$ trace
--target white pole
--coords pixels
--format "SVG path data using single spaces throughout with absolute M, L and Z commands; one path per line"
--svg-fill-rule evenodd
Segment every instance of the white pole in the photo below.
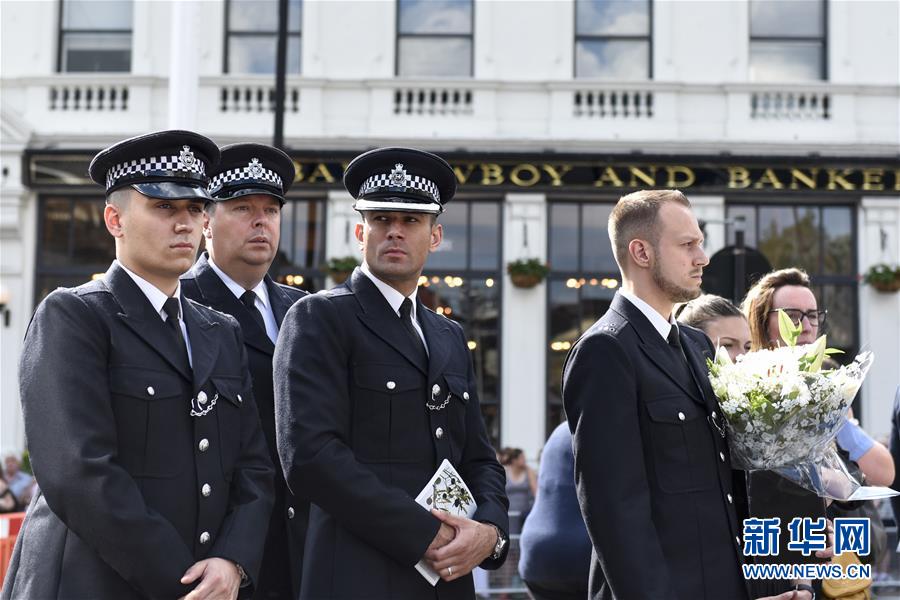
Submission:
M 198 73 L 198 64 L 199 48 L 197 42 L 199 38 L 196 23 L 198 3 L 193 0 L 174 0 L 172 4 L 172 20 L 170 54 L 170 77 L 168 91 L 168 128 L 173 129 L 183 129 L 192 130 L 196 127 L 197 117 L 197 102 L 199 82 Z

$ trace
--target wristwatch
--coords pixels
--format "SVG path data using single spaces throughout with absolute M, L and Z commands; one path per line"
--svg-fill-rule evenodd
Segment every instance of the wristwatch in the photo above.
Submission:
M 814 588 L 810 585 L 802 583 L 797 583 L 799 584 L 795 584 L 794 589 L 796 591 L 808 591 L 811 595 L 811 600 L 816 600 L 816 596 Z
M 508 543 L 508 540 L 502 531 L 497 526 L 492 524 L 497 534 L 497 541 L 494 547 L 493 552 L 490 557 L 491 560 L 496 560 L 500 558 L 505 548 Z

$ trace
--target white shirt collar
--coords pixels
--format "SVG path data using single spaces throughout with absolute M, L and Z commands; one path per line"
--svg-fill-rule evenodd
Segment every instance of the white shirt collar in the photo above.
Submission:
M 385 298 L 398 317 L 400 316 L 399 309 L 406 297 L 394 288 L 379 279 L 371 273 L 367 264 L 364 261 L 360 268 L 363 273 L 373 282 Z M 417 311 L 416 300 L 418 287 L 407 297 L 412 301 L 411 318 L 414 323 L 417 321 Z
M 236 282 L 229 276 L 213 261 L 212 257 L 208 257 L 208 262 L 211 267 L 231 292 L 239 299 L 245 293 L 245 288 Z M 265 279 L 263 279 L 252 290 L 261 301 L 266 308 L 270 308 L 269 303 L 269 297 L 267 288 L 265 284 Z
M 634 306 L 640 310 L 662 337 L 663 339 L 668 340 L 668 336 L 671 330 L 672 325 L 678 324 L 672 319 L 672 315 L 668 321 L 664 318 L 652 307 L 642 299 L 631 293 L 620 289 L 618 293 L 631 302 Z
M 165 302 L 169 297 L 155 286 L 138 275 L 129 269 L 121 262 L 117 261 L 119 265 L 133 280 L 148 299 L 155 310 L 162 320 L 166 320 L 166 314 L 163 310 L 163 306 Z M 183 311 L 181 310 L 180 285 L 179 281 L 172 297 L 179 298 L 179 315 L 183 320 Z

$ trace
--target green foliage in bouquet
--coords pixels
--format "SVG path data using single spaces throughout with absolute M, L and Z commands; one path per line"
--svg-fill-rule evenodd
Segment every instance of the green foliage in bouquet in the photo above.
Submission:
M 814 373 L 820 371 L 826 355 L 839 354 L 843 352 L 838 349 L 826 347 L 826 336 L 822 334 L 814 343 L 810 352 L 801 357 L 798 361 L 799 371 Z M 782 310 L 778 309 L 777 313 L 780 336 L 787 346 L 794 347 L 802 332 L 802 323 L 794 323 L 790 317 Z

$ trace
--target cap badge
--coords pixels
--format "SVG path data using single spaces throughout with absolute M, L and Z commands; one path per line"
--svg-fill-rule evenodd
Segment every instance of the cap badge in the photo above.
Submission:
M 389 184 L 393 186 L 406 188 L 408 176 L 404 169 L 404 165 L 400 163 L 397 163 L 389 176 Z
M 252 177 L 257 178 L 261 177 L 263 174 L 263 168 L 260 163 L 258 158 L 253 158 L 248 165 L 249 173 Z
M 187 167 L 191 167 L 196 163 L 196 159 L 193 153 L 187 145 L 184 145 L 179 155 L 180 162 Z

